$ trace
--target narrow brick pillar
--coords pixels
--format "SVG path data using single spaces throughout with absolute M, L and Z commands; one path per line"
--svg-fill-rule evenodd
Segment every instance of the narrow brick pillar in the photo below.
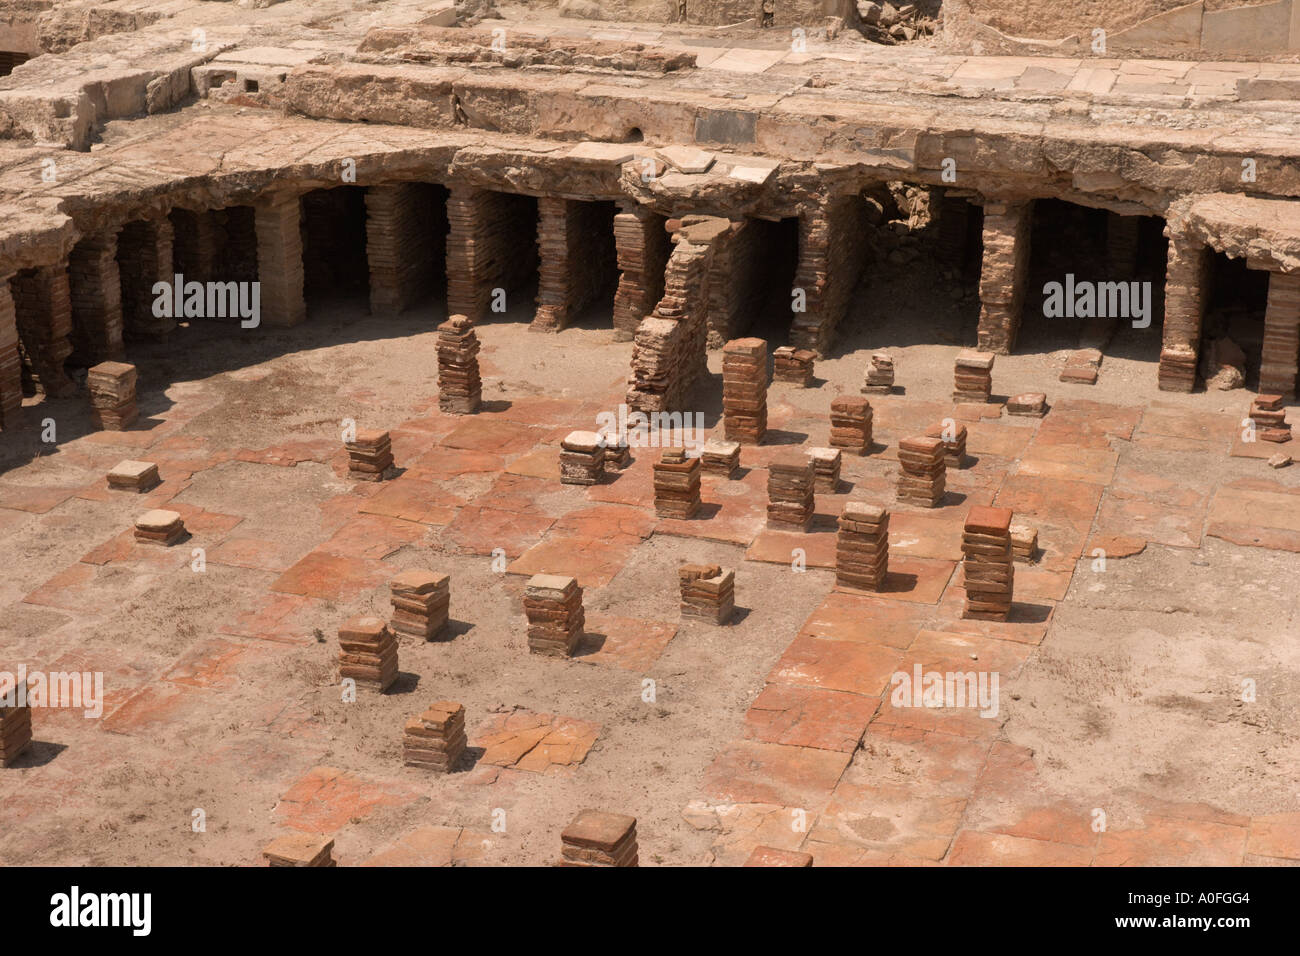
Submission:
M 434 262 L 434 235 L 429 188 L 423 183 L 399 183 L 369 187 L 366 192 L 366 251 L 369 270 L 370 307 L 372 313 L 401 313 L 432 290 L 439 263 Z
M 118 235 L 117 256 L 120 278 L 123 322 L 126 335 L 135 338 L 149 338 L 164 335 L 173 330 L 176 324 L 173 318 L 154 316 L 152 307 L 156 298 L 153 288 L 160 281 L 170 284 L 174 281 L 173 256 L 174 231 L 170 219 L 158 219 L 132 222 L 125 225 Z
M 275 326 L 294 326 L 306 320 L 302 237 L 300 223 L 300 197 L 294 193 L 278 193 L 262 197 L 254 204 L 258 271 L 260 290 L 261 321 L 265 324 Z
M 1209 269 L 1209 257 L 1205 245 L 1197 240 L 1179 236 L 1170 236 L 1166 274 L 1165 311 L 1159 367 L 1159 389 L 1167 391 L 1191 392 L 1195 384 Z
M 33 380 L 38 392 L 53 397 L 66 397 L 75 393 L 76 387 L 64 371 L 64 363 L 71 353 L 72 309 L 67 269 L 62 265 L 41 267 L 18 274 L 10 283 L 15 304 L 19 335 L 30 361 Z
M 539 285 L 536 313 L 530 328 L 535 331 L 559 331 L 568 326 L 584 309 L 607 291 L 616 268 L 616 257 L 611 215 L 601 212 L 609 207 L 602 203 L 549 198 L 538 200 L 539 213 L 537 235 L 539 259 Z
M 88 366 L 124 357 L 120 274 L 116 257 L 117 235 L 115 231 L 106 231 L 83 239 L 73 248 L 69 261 L 74 355 L 80 363 Z
M 22 404 L 22 365 L 20 356 L 15 304 L 10 288 L 12 275 L 0 276 L 0 431 L 15 428 Z
M 175 271 L 183 275 L 186 281 L 234 281 L 237 277 L 218 275 L 222 270 L 222 255 L 224 243 L 224 230 L 218 220 L 218 213 L 208 210 L 196 211 L 177 208 L 169 216 L 172 224 L 174 237 L 173 252 L 173 266 Z
M 978 330 L 978 346 L 980 350 L 1008 355 L 1014 346 L 1023 308 L 1030 249 L 1030 233 L 1033 205 L 1031 201 L 1010 203 L 987 203 L 984 208 L 983 235 L 983 260 L 980 281 L 981 307 Z
M 1269 276 L 1268 300 L 1265 315 L 1259 391 L 1290 397 L 1296 395 L 1298 367 L 1300 359 L 1300 273 L 1271 272 Z
M 631 341 L 641 321 L 651 314 L 664 292 L 665 270 L 671 250 L 671 241 L 665 228 L 665 218 L 637 206 L 629 211 L 617 214 L 614 219 L 614 233 L 620 277 L 614 303 L 613 325 L 615 341 Z
M 448 313 L 464 315 L 476 322 L 488 314 L 495 288 L 514 289 L 532 268 L 536 257 L 535 224 L 526 218 L 525 210 L 533 204 L 525 197 L 456 185 L 450 189 L 447 202 L 448 230 L 446 254 Z

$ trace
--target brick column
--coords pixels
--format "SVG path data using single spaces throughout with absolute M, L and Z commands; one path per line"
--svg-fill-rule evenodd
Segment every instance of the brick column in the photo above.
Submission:
M 1014 346 L 1023 308 L 1030 249 L 1030 232 L 1033 204 L 1029 201 L 1009 203 L 986 203 L 984 209 L 983 236 L 983 260 L 980 281 L 981 309 L 978 330 L 978 347 L 982 350 L 1008 355 Z
M 41 267 L 21 273 L 10 282 L 16 308 L 17 324 L 22 343 L 27 352 L 33 379 L 38 392 L 54 397 L 65 397 L 75 393 L 76 387 L 64 371 L 64 363 L 71 353 L 72 311 L 68 274 L 65 265 Z
M 868 233 L 864 202 L 856 195 L 836 198 L 801 216 L 799 222 L 799 251 L 794 286 L 806 292 L 806 311 L 793 315 L 790 340 L 792 345 L 824 355 L 833 340 L 835 330 L 846 314 L 865 262 L 865 238 Z
M 1296 394 L 1298 367 L 1300 360 L 1300 273 L 1271 272 L 1269 278 L 1268 300 L 1266 309 L 1259 389 L 1260 393 L 1274 393 L 1292 397 Z
M 122 287 L 122 309 L 125 332 L 130 337 L 152 337 L 164 335 L 173 330 L 176 324 L 173 318 L 153 316 L 153 304 L 156 297 L 152 289 L 159 280 L 171 284 L 174 278 L 172 258 L 173 228 L 169 219 L 129 222 L 118 235 L 117 258 Z
M 13 275 L 0 275 L 0 431 L 15 428 L 22 404 L 22 365 L 20 357 L 15 305 L 10 286 Z
M 437 265 L 433 262 L 434 244 L 432 209 L 426 185 L 419 183 L 397 183 L 369 187 L 366 192 L 366 252 L 369 271 L 370 306 L 372 313 L 401 313 L 433 289 Z
M 278 193 L 262 197 L 254 204 L 262 321 L 269 326 L 294 326 L 306 320 L 302 239 L 300 224 L 300 197 L 294 193 Z
M 537 237 L 539 256 L 539 283 L 537 309 L 530 328 L 535 331 L 559 331 L 568 326 L 583 309 L 608 290 L 610 280 L 617 266 L 612 224 L 601 211 L 607 207 L 597 202 L 544 198 L 538 201 L 539 214 Z
M 208 210 L 198 211 L 174 209 L 170 215 L 173 228 L 174 242 L 173 268 L 185 276 L 185 281 L 238 281 L 232 276 L 221 276 L 222 251 L 224 244 L 224 231 L 217 219 L 217 212 Z
M 639 207 L 615 215 L 614 230 L 620 279 L 615 297 L 613 321 L 615 341 L 627 341 L 633 339 L 640 322 L 651 313 L 664 291 L 664 272 L 671 249 L 671 242 L 665 228 L 665 218 Z
M 1180 236 L 1170 236 L 1167 255 L 1165 309 L 1159 370 L 1159 386 L 1160 390 L 1191 392 L 1195 385 L 1209 262 L 1206 246 L 1198 240 Z
M 89 366 L 124 357 L 120 272 L 116 258 L 117 233 L 111 230 L 81 240 L 73 249 L 69 261 L 74 353 L 80 363 Z
M 531 225 L 522 219 L 522 205 L 528 201 L 521 197 L 463 186 L 454 186 L 450 188 L 447 206 L 449 227 L 446 259 L 448 311 L 452 314 L 462 314 L 477 322 L 488 313 L 494 288 L 513 289 L 533 266 L 536 234 Z

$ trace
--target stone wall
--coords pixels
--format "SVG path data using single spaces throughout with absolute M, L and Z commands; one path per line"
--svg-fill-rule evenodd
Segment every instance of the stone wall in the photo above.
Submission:
M 1024 304 L 1025 284 L 1028 269 L 1033 202 L 989 202 L 984 205 L 983 232 L 983 261 L 979 285 L 981 306 L 978 333 L 978 345 L 981 350 L 1007 355 L 1014 346 Z
M 833 340 L 836 329 L 846 314 L 865 265 L 869 228 L 866 206 L 858 195 L 837 198 L 800 218 L 799 261 L 793 284 L 806 292 L 805 311 L 794 315 L 790 340 L 792 345 L 824 354 Z

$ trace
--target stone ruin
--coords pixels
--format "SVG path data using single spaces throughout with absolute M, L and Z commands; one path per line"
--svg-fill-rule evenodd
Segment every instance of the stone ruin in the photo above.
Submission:
M 555 831 L 545 841 L 501 842 L 504 862 L 618 868 L 691 847 L 694 862 L 796 867 L 847 862 L 1107 862 L 1104 842 L 1033 848 L 1052 841 L 883 810 L 924 835 L 871 836 L 878 755 L 908 734 L 948 735 L 1008 758 L 948 712 L 925 721 L 895 707 L 881 677 L 915 659 L 1025 661 L 1052 631 L 1083 564 L 1218 541 L 1295 555 L 1300 517 L 1288 466 L 1300 349 L 1300 3 L 1108 5 L 1096 24 L 1050 0 L 628 0 L 531 3 L 301 0 L 87 2 L 22 0 L 0 18 L 0 518 L 23 543 L 100 524 L 116 536 L 28 581 L 15 604 L 79 616 L 167 591 L 183 564 L 242 577 L 202 603 L 223 618 L 153 680 L 157 640 L 102 658 L 166 700 L 115 700 L 110 720 L 125 738 L 252 678 L 230 663 L 262 642 L 300 655 L 273 674 L 294 684 L 287 704 L 247 718 L 293 741 L 349 734 L 334 766 L 275 783 L 280 835 L 258 837 L 269 866 L 335 867 L 335 832 L 348 853 L 394 838 L 362 821 L 371 805 L 411 803 L 412 781 L 431 794 L 437 832 L 407 834 L 375 860 L 475 859 L 467 788 L 500 788 Z M 728 700 L 759 689 L 735 741 L 703 735 L 700 793 L 670 836 L 646 772 L 645 720 L 609 703 L 624 677 L 672 681 L 707 657 Z M 50 757 L 59 728 L 0 679 L 0 767 L 20 792 L 44 760 L 82 760 L 84 737 Z M 592 788 L 580 764 L 608 759 L 593 713 L 645 750 Z M 203 418 L 223 402 L 193 397 L 220 374 L 272 408 L 227 395 L 235 422 Z M 825 811 L 807 835 L 749 819 L 806 802 Z M 790 647 L 743 676 L 772 624 L 792 607 Z M 613 403 L 650 426 L 613 434 L 589 419 Z M 279 470 L 250 491 L 220 484 L 241 467 Z M 1295 860 L 1254 829 L 1247 858 Z M 280 540 L 297 523 L 320 535 L 301 553 Z M 322 682 L 365 716 L 346 728 Z M 55 501 L 60 468 L 94 475 Z M 16 660 L 48 651 L 40 635 L 15 640 Z M 274 428 L 277 440 L 246 448 L 241 431 Z M 1144 453 L 1190 456 L 1142 469 L 1134 444 Z M 1251 397 L 1211 411 L 1212 396 L 1240 389 Z M 948 765 L 921 744 L 908 766 Z M 620 812 L 588 809 L 622 786 Z M 737 714 L 710 711 L 711 727 L 738 727 Z M 1202 482 L 1196 459 L 1224 466 Z

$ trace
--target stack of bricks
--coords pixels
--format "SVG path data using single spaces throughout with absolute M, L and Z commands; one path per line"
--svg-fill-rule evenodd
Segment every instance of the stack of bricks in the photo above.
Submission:
M 966 594 L 963 617 L 970 619 L 1005 621 L 1011 609 L 1014 578 L 1013 552 L 1011 530 L 1012 513 L 1011 509 L 977 506 L 972 508 L 965 521 L 962 542 L 964 587 Z
M 165 546 L 170 546 L 185 538 L 186 531 L 181 514 L 174 511 L 154 509 L 136 518 L 134 529 L 134 540 L 149 543 L 156 543 Z
M 717 565 L 684 564 L 679 567 L 678 575 L 681 593 L 681 616 L 706 620 L 716 624 L 723 624 L 730 620 L 734 611 L 734 569 L 723 569 Z
M 11 767 L 32 743 L 31 709 L 25 697 L 25 688 L 21 687 L 11 674 L 0 677 L 0 768 Z
M 638 851 L 636 833 L 636 821 L 634 817 L 594 810 L 582 810 L 562 832 L 562 866 L 593 867 L 638 867 Z
M 626 437 L 616 435 L 612 436 L 606 435 L 603 455 L 603 470 L 608 471 L 620 471 L 631 464 L 630 448 Z
M 1283 444 L 1291 439 L 1291 432 L 1285 418 L 1284 396 L 1277 394 L 1261 394 L 1252 400 L 1249 417 L 1256 429 L 1256 437 L 1260 440 Z
M 783 346 L 776 349 L 773 354 L 774 365 L 773 380 L 809 388 L 814 378 L 816 353 L 806 349 L 797 349 L 792 346 Z
M 390 600 L 393 610 L 390 626 L 393 631 L 428 641 L 435 641 L 447 630 L 449 621 L 449 575 L 421 570 L 411 570 L 398 575 L 390 581 Z
M 100 429 L 118 431 L 123 430 L 131 425 L 138 416 L 136 397 L 136 370 L 133 365 L 109 360 L 89 369 L 87 382 L 91 398 L 93 419 Z
M 467 744 L 464 707 L 457 702 L 440 701 L 431 705 L 423 714 L 408 719 L 405 724 L 403 742 L 403 757 L 405 765 L 447 774 L 454 770 L 464 755 Z
M 856 396 L 838 396 L 832 401 L 830 415 L 831 424 L 830 445 L 837 448 L 846 449 L 852 454 L 867 455 L 872 447 L 873 413 L 871 406 L 867 399 Z
M 809 460 L 813 467 L 815 487 L 816 491 L 827 493 L 836 493 L 839 487 L 841 474 L 842 454 L 839 449 L 831 448 L 812 448 L 808 453 Z
M 1064 366 L 1059 376 L 1059 381 L 1063 382 L 1092 385 L 1097 383 L 1102 357 L 1100 350 L 1093 348 L 1087 348 L 1072 352 L 1067 358 Z
M 540 574 L 530 578 L 525 589 L 524 606 L 528 621 L 528 644 L 531 652 L 552 656 L 571 657 L 583 635 L 585 623 L 582 590 L 574 578 Z
M 1037 550 L 1038 533 L 1036 528 L 1022 523 L 1017 523 L 1010 526 L 1011 543 L 1014 560 L 1024 563 L 1032 563 Z
M 858 590 L 878 591 L 882 589 L 888 570 L 888 538 L 889 512 L 878 506 L 859 503 L 848 504 L 839 518 L 835 569 L 837 585 Z
M 960 402 L 986 403 L 990 400 L 992 385 L 992 373 L 995 357 L 993 353 L 970 350 L 962 350 L 955 361 L 955 369 L 953 401 Z
M 1158 386 L 1160 390 L 1190 392 L 1194 390 L 1197 374 L 1198 356 L 1196 350 L 1183 344 L 1173 344 L 1162 347 L 1158 371 Z
M 124 460 L 115 465 L 107 476 L 108 487 L 113 490 L 122 490 L 142 493 L 150 490 L 161 482 L 156 463 L 132 460 Z
M 270 867 L 333 867 L 337 864 L 332 855 L 335 840 L 317 834 L 297 833 L 278 838 L 264 848 L 262 855 Z
M 862 389 L 862 393 L 867 394 L 875 393 L 880 394 L 887 394 L 892 391 L 894 383 L 894 365 L 892 357 L 888 353 L 876 352 L 871 355 L 871 363 L 867 370 Z
M 357 431 L 352 442 L 346 443 L 349 459 L 349 476 L 354 479 L 369 481 L 383 481 L 394 464 L 389 433 L 385 431 L 367 429 Z
M 1006 404 L 1007 415 L 1023 417 L 1044 417 L 1047 410 L 1046 403 L 1047 399 L 1045 393 L 1022 393 L 1009 399 Z
M 599 483 L 604 473 L 606 449 L 603 439 L 599 434 L 588 431 L 575 431 L 568 434 L 561 443 L 560 464 L 561 482 L 565 484 L 592 485 Z
M 1300 354 L 1300 324 L 1296 318 L 1300 313 L 1300 272 L 1269 272 L 1268 294 L 1265 311 L 1259 375 L 1260 392 L 1296 395 L 1297 387 L 1297 358 Z
M 899 444 L 899 458 L 901 469 L 898 488 L 898 498 L 924 507 L 938 507 L 944 497 L 946 488 L 945 443 L 938 438 L 922 437 L 904 438 Z
M 361 616 L 350 619 L 339 630 L 339 679 L 353 679 L 357 685 L 371 687 L 383 693 L 396 681 L 398 674 L 398 641 L 383 619 L 371 616 Z
M 704 444 L 701 455 L 701 466 L 703 471 L 729 477 L 740 467 L 740 443 L 711 438 Z
M 793 530 L 807 531 L 815 512 L 815 486 L 813 466 L 808 459 L 789 454 L 772 461 L 769 466 L 768 489 L 767 523 L 769 527 Z
M 479 343 L 471 320 L 463 315 L 453 315 L 438 327 L 437 351 L 439 390 L 439 406 L 442 411 L 451 414 L 472 414 L 479 410 L 481 399 L 481 382 L 478 359 Z
M 965 425 L 949 420 L 947 422 L 934 425 L 927 429 L 925 437 L 938 438 L 943 442 L 946 467 L 958 469 L 964 467 L 965 462 L 968 431 Z
M 756 338 L 744 338 L 730 341 L 724 346 L 723 367 L 723 406 L 725 435 L 727 439 L 747 444 L 760 444 L 767 428 L 767 354 L 764 340 Z
M 684 448 L 669 448 L 663 450 L 660 460 L 653 465 L 655 504 L 657 516 L 687 519 L 694 517 L 700 509 L 701 463 L 699 458 L 688 456 Z

